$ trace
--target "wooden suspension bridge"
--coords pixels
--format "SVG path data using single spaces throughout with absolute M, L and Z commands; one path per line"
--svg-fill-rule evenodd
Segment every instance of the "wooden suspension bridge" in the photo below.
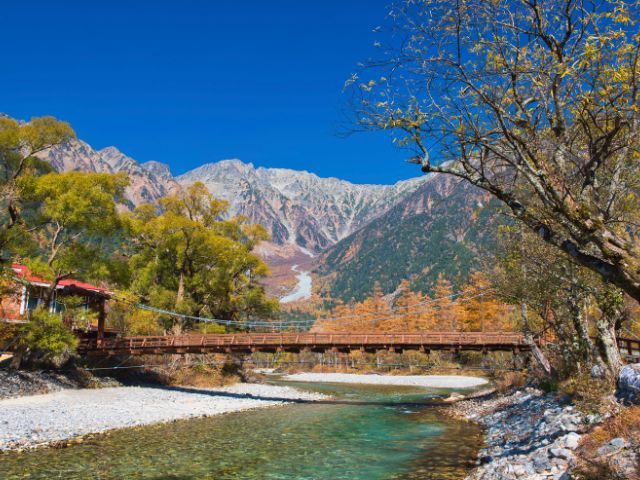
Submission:
M 85 338 L 80 341 L 79 352 L 91 356 L 162 354 L 282 352 L 342 352 L 361 351 L 371 353 L 382 350 L 400 352 L 414 350 L 428 353 L 433 350 L 456 352 L 465 351 L 477 351 L 481 352 L 500 351 L 517 353 L 531 351 L 531 345 L 526 342 L 523 334 L 511 332 L 447 332 L 412 333 L 377 333 L 241 333 L 219 334 L 191 334 L 167 336 L 146 336 L 122 337 Z M 624 356 L 636 358 L 640 357 L 640 340 L 625 338 L 618 338 L 618 345 Z M 538 345 L 543 343 L 542 339 L 537 341 Z
M 432 332 L 428 333 L 242 333 L 220 334 L 191 334 L 171 336 L 150 336 L 83 339 L 78 350 L 89 355 L 121 355 L 207 353 L 297 352 L 309 351 L 318 352 L 334 351 L 339 352 L 348 352 L 356 350 L 371 352 L 382 350 L 397 351 L 415 350 L 425 352 L 433 350 L 464 351 L 529 351 L 529 347 L 521 333 L 481 332 Z

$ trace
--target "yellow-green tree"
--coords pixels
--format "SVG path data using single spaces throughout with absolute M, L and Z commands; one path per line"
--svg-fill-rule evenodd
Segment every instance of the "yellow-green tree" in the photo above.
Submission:
M 190 316 L 209 317 L 237 321 L 252 318 L 270 318 L 277 310 L 278 302 L 267 297 L 259 280 L 269 273 L 266 264 L 251 251 L 258 242 L 268 237 L 263 227 L 246 223 L 244 218 L 222 219 L 228 204 L 214 198 L 202 183 L 196 183 L 180 193 L 161 199 L 159 208 L 152 205 L 142 205 L 127 218 L 128 228 L 133 240 L 130 265 L 132 274 L 132 291 L 154 306 L 162 309 L 175 310 Z M 175 322 L 173 318 L 162 318 L 166 326 L 191 327 L 192 322 Z
M 16 243 L 21 244 L 28 236 L 23 215 L 25 200 L 17 183 L 23 177 L 40 175 L 52 171 L 50 165 L 38 159 L 35 155 L 40 152 L 50 147 L 64 143 L 75 137 L 75 133 L 67 123 L 59 121 L 51 117 L 34 118 L 28 123 L 20 123 L 10 118 L 0 116 L 0 261 L 8 261 L 15 253 Z
M 25 220 L 30 227 L 30 235 L 35 245 L 34 256 L 27 262 L 34 273 L 42 275 L 50 281 L 44 303 L 48 306 L 59 281 L 72 277 L 101 280 L 109 277 L 117 261 L 113 255 L 113 245 L 118 242 L 121 231 L 120 216 L 116 207 L 129 180 L 123 175 L 71 172 L 57 174 L 51 173 L 41 176 L 21 176 L 16 183 L 25 202 L 30 202 L 33 206 Z

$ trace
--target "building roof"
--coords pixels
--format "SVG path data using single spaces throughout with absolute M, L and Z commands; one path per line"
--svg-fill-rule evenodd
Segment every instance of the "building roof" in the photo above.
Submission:
M 50 281 L 38 276 L 32 274 L 27 266 L 19 264 L 13 264 L 12 269 L 20 279 L 34 285 L 46 287 L 50 286 Z M 79 290 L 83 290 L 88 292 L 97 293 L 105 295 L 109 294 L 108 290 L 91 284 L 73 279 L 64 279 L 58 283 L 57 288 L 61 289 L 68 288 L 74 288 Z

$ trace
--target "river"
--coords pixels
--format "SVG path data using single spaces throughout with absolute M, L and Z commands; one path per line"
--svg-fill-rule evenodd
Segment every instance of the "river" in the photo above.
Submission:
M 293 265 L 291 270 L 296 273 L 297 284 L 294 290 L 289 294 L 280 299 L 280 303 L 286 303 L 303 300 L 311 298 L 312 290 L 312 278 L 308 271 L 298 270 L 298 265 Z
M 470 468 L 483 438 L 479 426 L 444 418 L 434 408 L 417 404 L 435 394 L 422 388 L 372 385 L 290 383 L 278 382 L 332 395 L 336 402 L 297 404 L 116 431 L 65 449 L 43 449 L 30 452 L 0 455 L 0 479 L 134 479 L 310 479 L 327 480 L 346 479 L 365 480 L 420 479 L 425 480 L 462 479 Z

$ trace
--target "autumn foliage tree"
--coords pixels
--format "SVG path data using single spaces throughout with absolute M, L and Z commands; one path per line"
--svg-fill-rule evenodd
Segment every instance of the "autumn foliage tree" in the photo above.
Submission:
M 489 277 L 480 271 L 476 271 L 471 274 L 469 283 L 463 286 L 462 290 L 471 292 L 464 304 L 463 327 L 464 331 L 495 331 L 502 332 L 510 330 L 510 326 L 508 321 L 509 313 L 506 304 L 499 300 L 493 289 L 493 285 Z
M 390 321 L 391 325 L 385 325 L 387 331 L 400 331 L 405 332 L 428 331 L 433 330 L 435 320 L 434 315 L 432 310 L 424 307 L 422 304 L 428 301 L 429 298 L 420 292 L 413 291 L 410 286 L 410 282 L 406 280 L 401 283 L 400 288 L 401 293 L 395 302 L 395 308 L 399 317 Z
M 454 292 L 450 282 L 441 274 L 430 296 L 417 291 L 413 291 L 409 281 L 402 281 L 396 300 L 386 299 L 380 288 L 375 288 L 371 296 L 359 303 L 353 302 L 346 304 L 339 301 L 326 317 L 318 319 L 311 330 L 321 332 L 385 332 L 389 333 L 418 332 L 466 332 L 489 331 L 511 331 L 512 327 L 511 321 L 512 313 L 510 307 L 498 298 L 489 277 L 480 272 L 473 272 L 469 283 L 463 287 L 461 292 Z
M 435 326 L 436 331 L 462 331 L 464 326 L 464 319 L 463 321 L 464 312 L 463 307 L 452 297 L 453 291 L 451 284 L 441 273 L 433 290 L 433 296 L 435 301 L 431 306 L 434 310 Z

